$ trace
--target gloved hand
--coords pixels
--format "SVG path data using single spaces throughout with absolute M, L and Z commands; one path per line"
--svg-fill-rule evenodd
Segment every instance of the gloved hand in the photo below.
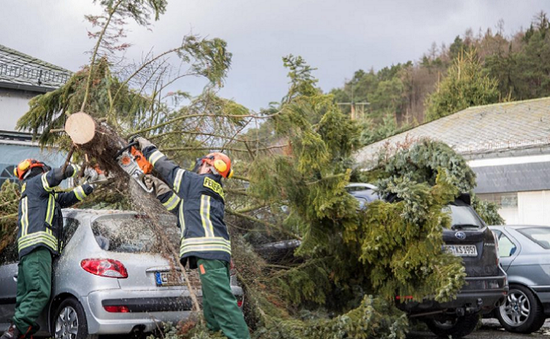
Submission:
M 69 164 L 65 169 L 64 173 L 62 173 L 63 175 L 63 179 L 74 177 L 77 175 L 81 168 L 79 165 L 75 164 Z
M 153 144 L 148 140 L 142 137 L 138 137 L 133 140 L 138 142 L 139 149 L 142 150 L 145 148 L 152 146 L 156 146 Z
M 155 192 L 155 195 L 158 197 L 172 191 L 168 185 L 165 182 L 158 178 L 152 175 L 145 175 L 143 179 L 146 186 L 149 188 L 153 187 Z
M 89 184 L 91 184 L 97 181 L 99 177 L 99 174 L 94 168 L 90 167 L 86 167 L 84 171 L 84 176 Z

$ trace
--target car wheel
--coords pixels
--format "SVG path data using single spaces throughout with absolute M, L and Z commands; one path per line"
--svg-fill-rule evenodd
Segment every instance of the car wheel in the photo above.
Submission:
M 99 335 L 89 335 L 85 313 L 81 304 L 74 298 L 70 297 L 61 302 L 54 317 L 52 326 L 54 333 L 54 339 L 97 339 Z
M 537 298 L 531 290 L 521 285 L 511 285 L 506 299 L 503 305 L 498 308 L 497 313 L 497 317 L 500 323 L 506 330 L 511 332 L 528 334 L 540 329 L 544 323 L 545 319 L 544 311 L 542 306 Z
M 461 338 L 469 334 L 474 331 L 478 323 L 480 314 L 476 313 L 463 316 L 456 316 L 447 318 L 444 320 L 435 318 L 426 320 L 426 324 L 431 331 L 439 337 L 444 338 Z

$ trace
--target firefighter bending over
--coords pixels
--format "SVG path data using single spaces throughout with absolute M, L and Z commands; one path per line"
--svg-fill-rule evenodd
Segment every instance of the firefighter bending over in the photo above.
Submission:
M 191 269 L 198 268 L 202 286 L 202 299 L 204 316 L 209 329 L 213 331 L 221 330 L 228 339 L 249 339 L 250 335 L 242 313 L 231 290 L 229 268 L 231 257 L 231 248 L 228 231 L 224 221 L 224 194 L 221 182 L 221 177 L 228 178 L 232 175 L 230 158 L 221 153 L 211 153 L 199 160 L 194 172 L 184 170 L 170 160 L 145 138 L 138 137 L 139 146 L 144 155 L 165 182 L 153 176 L 148 176 L 153 183 L 157 197 L 167 209 L 178 216 L 178 225 L 181 229 L 180 261 L 185 267 L 187 260 Z

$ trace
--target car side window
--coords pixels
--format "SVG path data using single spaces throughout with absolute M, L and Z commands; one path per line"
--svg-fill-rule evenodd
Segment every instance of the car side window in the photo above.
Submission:
M 78 228 L 80 224 L 80 223 L 77 219 L 71 218 L 64 218 L 64 241 L 65 245 L 68 243 Z
M 14 238 L 14 240 L 9 243 L 0 253 L 0 265 L 4 265 L 16 263 L 18 260 L 18 254 L 17 243 Z
M 499 255 L 501 258 L 508 257 L 512 256 L 515 252 L 517 248 L 517 246 L 512 242 L 510 238 L 505 235 L 504 233 L 497 231 L 493 232 L 496 234 L 498 241 Z

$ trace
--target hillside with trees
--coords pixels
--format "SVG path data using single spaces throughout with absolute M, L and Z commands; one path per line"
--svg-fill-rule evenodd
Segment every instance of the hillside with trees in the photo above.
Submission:
M 521 30 L 509 36 L 504 35 L 504 22 L 500 21 L 496 30 L 488 29 L 477 33 L 470 29 L 449 44 L 434 44 L 418 61 L 409 61 L 385 67 L 380 70 L 358 70 L 342 88 L 336 88 L 330 91 L 338 103 L 356 103 L 355 114 L 363 127 L 362 138 L 363 144 L 368 144 L 394 134 L 399 131 L 454 113 L 468 107 L 508 101 L 523 100 L 550 96 L 550 26 L 547 13 L 541 12 L 535 15 L 531 23 L 526 23 L 527 30 Z M 349 114 L 351 109 L 349 105 L 342 105 L 342 109 Z

